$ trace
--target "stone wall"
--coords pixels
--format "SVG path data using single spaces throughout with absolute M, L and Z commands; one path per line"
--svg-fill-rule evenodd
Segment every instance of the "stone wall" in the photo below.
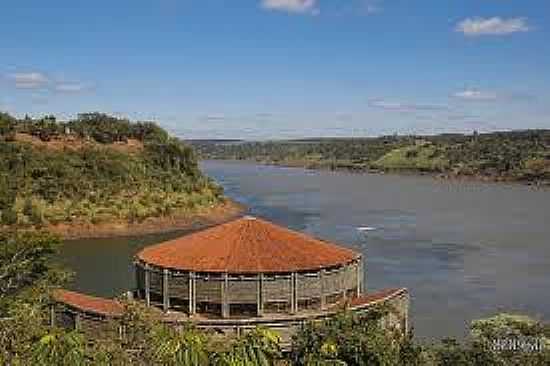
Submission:
M 55 304 L 53 310 L 50 320 L 50 324 L 63 328 L 73 330 L 78 330 L 93 338 L 114 337 L 118 337 L 120 333 L 120 326 L 115 318 L 112 318 L 98 314 L 94 314 L 62 304 Z
M 191 319 L 198 329 L 213 330 L 220 334 L 229 335 L 233 334 L 237 335 L 245 333 L 259 326 L 267 327 L 279 333 L 282 339 L 283 348 L 289 348 L 292 335 L 306 323 L 326 320 L 336 315 L 341 310 L 334 308 L 330 310 L 293 315 L 283 315 L 259 317 L 253 317 L 246 319 Z M 348 310 L 359 315 L 365 315 L 376 309 L 388 310 L 388 314 L 381 319 L 382 326 L 388 329 L 396 329 L 405 335 L 409 328 L 409 292 L 405 289 L 396 289 L 368 295 L 365 303 L 349 307 Z M 117 336 L 125 331 L 119 327 L 115 319 L 103 316 L 91 314 L 87 312 L 72 308 L 63 304 L 57 304 L 54 308 L 54 314 L 53 324 L 70 329 L 76 328 L 93 337 L 100 335 L 110 335 Z M 188 323 L 189 319 L 176 320 L 167 318 L 163 322 L 176 327 L 183 326 Z
M 309 322 L 317 322 L 324 321 L 336 315 L 340 310 L 329 310 L 323 312 L 274 318 L 267 317 L 259 318 L 232 320 L 228 319 L 212 320 L 198 320 L 193 323 L 200 329 L 212 330 L 225 335 L 238 335 L 243 334 L 254 329 L 258 326 L 266 327 L 277 332 L 281 338 L 283 350 L 290 348 L 291 337 L 304 325 Z M 387 293 L 385 296 L 364 304 L 348 308 L 348 310 L 360 316 L 365 315 L 372 311 L 379 309 L 388 309 L 388 314 L 381 319 L 382 326 L 386 329 L 395 329 L 404 335 L 408 332 L 409 326 L 409 292 L 405 289 L 397 289 Z M 179 322 L 168 322 L 177 327 Z

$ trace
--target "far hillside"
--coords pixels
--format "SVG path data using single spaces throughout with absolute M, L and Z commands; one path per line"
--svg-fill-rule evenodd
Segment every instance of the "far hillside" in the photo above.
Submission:
M 550 184 L 550 130 L 527 130 L 465 135 L 461 134 L 447 134 L 432 136 L 387 136 L 372 138 L 334 138 L 235 143 L 197 142 L 192 144 L 203 159 L 224 159 L 251 160 L 263 163 L 319 169 L 366 171 L 428 173 L 450 178 L 471 178 L 495 181 L 518 181 L 542 184 Z
M 222 189 L 200 172 L 193 149 L 151 122 L 133 122 L 98 113 L 81 114 L 74 120 L 59 123 L 53 116 L 37 119 L 18 119 L 2 112 L 0 116 L 0 226 L 28 227 L 53 226 L 61 224 L 90 225 L 118 222 L 125 223 L 138 223 L 152 217 L 169 217 L 191 214 L 203 208 L 215 206 L 223 201 Z

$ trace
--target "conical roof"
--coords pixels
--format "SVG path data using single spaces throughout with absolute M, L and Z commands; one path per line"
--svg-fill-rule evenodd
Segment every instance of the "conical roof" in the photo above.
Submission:
M 314 270 L 346 264 L 359 257 L 358 253 L 325 241 L 314 238 L 298 232 L 287 229 L 261 219 L 250 217 L 245 217 L 227 223 L 146 248 L 137 254 L 137 258 L 146 263 L 159 267 L 187 271 L 203 272 L 248 274 L 255 273 L 287 273 L 301 271 Z

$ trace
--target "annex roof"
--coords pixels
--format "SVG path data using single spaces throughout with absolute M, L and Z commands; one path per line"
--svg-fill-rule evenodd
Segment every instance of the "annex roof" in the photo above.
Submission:
M 115 300 L 106 299 L 87 295 L 76 292 L 60 289 L 53 291 L 52 295 L 54 300 L 58 302 L 72 307 L 79 310 L 90 313 L 112 317 L 117 317 L 123 315 L 124 311 L 124 308 L 122 304 Z

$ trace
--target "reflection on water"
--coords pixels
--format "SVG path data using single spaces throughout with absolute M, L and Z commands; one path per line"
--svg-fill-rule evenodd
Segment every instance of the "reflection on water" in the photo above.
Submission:
M 550 192 L 534 190 L 524 186 L 438 181 L 424 177 L 380 175 L 357 175 L 345 173 L 318 172 L 233 162 L 203 162 L 203 169 L 225 187 L 227 194 L 248 206 L 251 214 L 263 217 L 282 225 L 333 241 L 360 251 L 365 254 L 368 289 L 408 286 L 412 293 L 411 312 L 416 334 L 422 337 L 462 336 L 470 320 L 500 311 L 519 311 L 550 320 Z M 63 259 L 78 271 L 74 287 L 92 293 L 111 296 L 133 285 L 132 255 L 144 246 L 176 235 L 175 234 L 128 239 L 79 241 L 67 244 Z M 358 227 L 374 227 L 375 231 L 357 231 Z

